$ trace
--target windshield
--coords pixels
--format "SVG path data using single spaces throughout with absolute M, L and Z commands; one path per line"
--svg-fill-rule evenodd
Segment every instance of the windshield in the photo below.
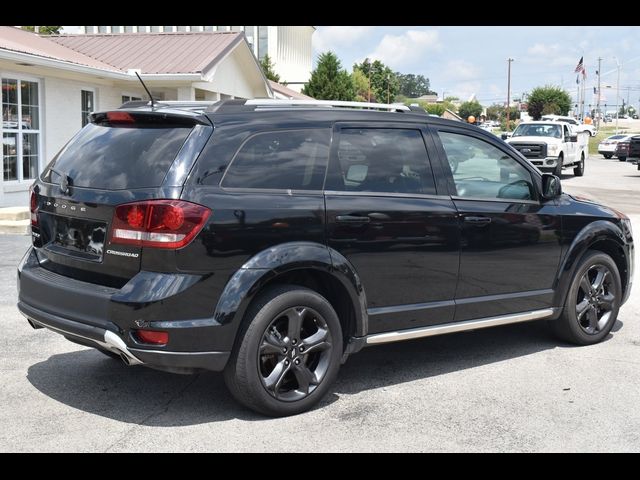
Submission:
M 512 137 L 525 136 L 538 136 L 547 137 L 562 138 L 562 131 L 560 125 L 544 124 L 522 124 L 517 127 L 512 136 Z

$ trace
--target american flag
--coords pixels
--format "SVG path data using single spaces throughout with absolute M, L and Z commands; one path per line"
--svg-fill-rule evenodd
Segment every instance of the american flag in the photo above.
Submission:
M 576 73 L 577 73 L 581 72 L 584 78 L 586 78 L 586 70 L 584 66 L 583 59 L 583 57 L 581 57 L 574 71 Z

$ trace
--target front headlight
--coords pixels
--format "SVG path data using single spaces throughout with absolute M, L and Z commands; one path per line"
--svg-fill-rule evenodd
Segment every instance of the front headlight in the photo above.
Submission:
M 556 144 L 551 144 L 550 146 L 549 144 L 547 150 L 549 154 L 554 155 L 556 155 L 558 152 L 560 147 Z

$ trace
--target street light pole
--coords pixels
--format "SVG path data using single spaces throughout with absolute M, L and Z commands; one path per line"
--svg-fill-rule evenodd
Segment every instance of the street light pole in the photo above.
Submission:
M 596 129 L 599 130 L 600 124 L 600 112 L 601 90 L 601 63 L 602 59 L 600 56 L 598 59 L 598 72 L 597 70 L 598 78 L 598 90 L 597 95 L 596 118 Z
M 510 118 L 510 87 L 511 67 L 511 63 L 515 60 L 511 58 L 508 58 L 508 85 L 507 92 L 506 115 L 506 127 L 507 131 L 509 130 Z
M 620 76 L 620 72 L 621 66 L 616 56 L 613 58 L 616 60 L 617 68 L 617 74 L 616 95 L 616 129 L 615 133 L 618 134 L 618 128 L 619 108 L 619 90 Z

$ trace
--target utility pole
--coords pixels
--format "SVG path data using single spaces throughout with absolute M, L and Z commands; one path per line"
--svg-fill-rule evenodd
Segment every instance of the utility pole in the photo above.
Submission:
M 507 93 L 506 116 L 506 127 L 507 131 L 509 130 L 510 118 L 510 87 L 511 67 L 511 63 L 515 60 L 511 58 L 508 58 L 508 84 Z
M 618 134 L 618 130 L 619 108 L 619 94 L 620 72 L 621 66 L 619 62 L 617 57 L 614 57 L 616 61 L 617 67 L 617 74 L 616 95 L 616 129 L 615 133 Z
M 391 103 L 390 102 L 390 90 L 389 86 L 390 80 L 390 76 L 388 73 L 387 78 L 387 104 Z
M 368 83 L 368 101 L 370 104 L 371 100 L 371 64 L 368 58 L 367 59 L 367 64 L 369 68 Z
M 600 56 L 598 59 L 598 69 L 597 73 L 598 77 L 598 90 L 597 95 L 596 118 L 596 129 L 599 130 L 600 124 L 600 112 L 601 90 L 601 63 L 602 59 Z

